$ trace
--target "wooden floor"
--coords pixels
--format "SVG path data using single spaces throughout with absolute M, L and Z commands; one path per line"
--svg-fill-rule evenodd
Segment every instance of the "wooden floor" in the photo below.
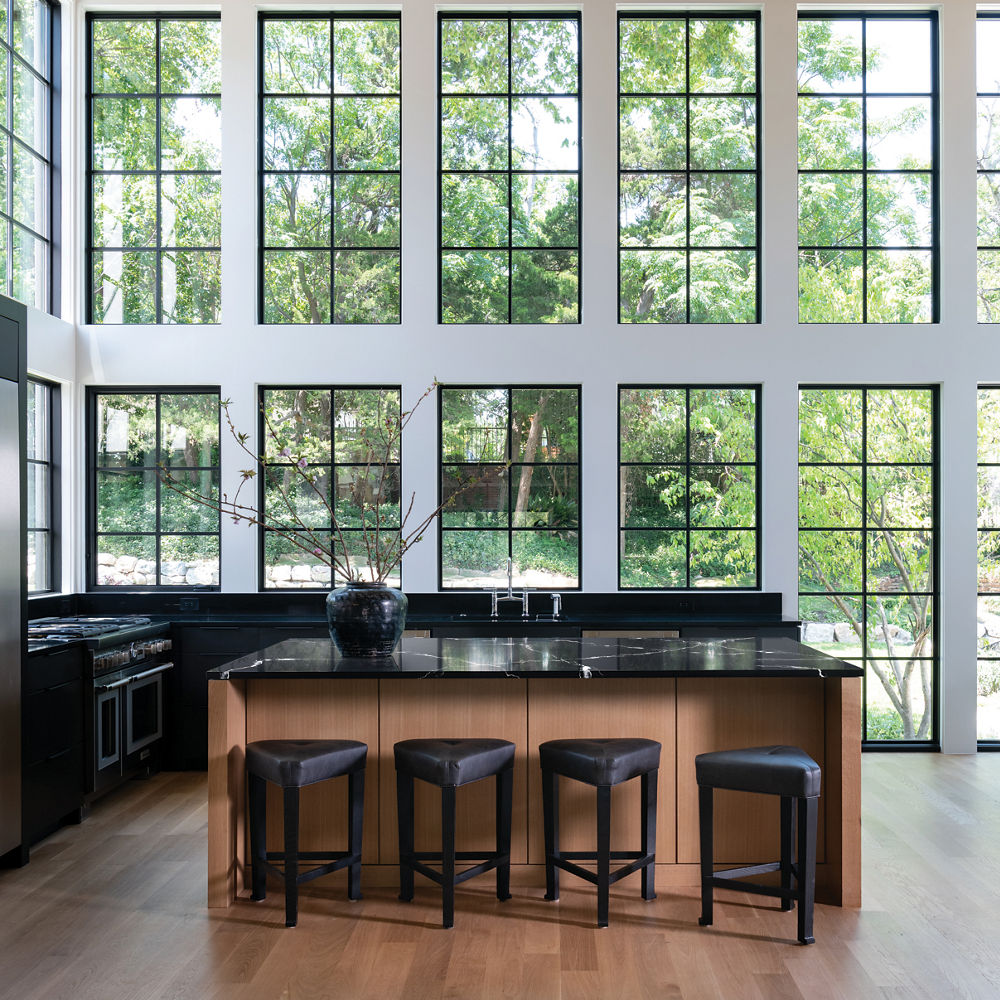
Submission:
M 649 904 L 638 898 L 638 875 L 626 881 L 612 897 L 610 928 L 595 929 L 593 889 L 564 874 L 562 901 L 546 904 L 537 890 L 516 890 L 513 900 L 498 905 L 488 875 L 459 887 L 455 929 L 441 930 L 439 895 L 418 876 L 415 902 L 402 904 L 389 889 L 368 889 L 362 902 L 348 903 L 341 873 L 303 889 L 299 927 L 284 929 L 281 892 L 273 889 L 265 903 L 242 902 L 223 912 L 205 909 L 206 779 L 201 773 L 166 774 L 131 784 L 96 807 L 82 826 L 65 828 L 36 847 L 26 869 L 0 872 L 0 998 L 18 1000 L 302 1000 L 310 998 L 489 998 L 540 1000 L 602 998 L 822 1000 L 1000 998 L 1000 754 L 959 757 L 884 754 L 864 757 L 864 907 L 859 911 L 817 907 L 814 946 L 796 946 L 794 915 L 779 913 L 771 901 L 727 892 L 717 904 L 714 928 L 698 928 L 696 892 L 663 891 Z

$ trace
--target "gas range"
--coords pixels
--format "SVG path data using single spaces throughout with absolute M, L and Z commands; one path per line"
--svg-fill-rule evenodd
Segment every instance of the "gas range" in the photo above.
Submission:
M 96 673 L 100 672 L 103 665 L 123 665 L 122 651 L 136 646 L 136 653 L 149 653 L 147 640 L 155 640 L 169 635 L 169 622 L 156 622 L 145 616 L 126 615 L 111 617 L 84 616 L 39 618 L 28 623 L 28 638 L 29 652 L 67 642 L 80 642 L 91 651 Z M 116 654 L 105 656 L 103 651 Z M 132 654 L 131 659 L 140 658 Z

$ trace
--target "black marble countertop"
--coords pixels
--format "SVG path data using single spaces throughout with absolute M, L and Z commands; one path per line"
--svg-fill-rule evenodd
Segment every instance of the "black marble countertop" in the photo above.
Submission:
M 342 677 L 346 678 L 441 677 L 675 677 L 699 675 L 725 677 L 839 677 L 862 676 L 861 668 L 787 638 L 748 637 L 715 639 L 503 638 L 405 638 L 390 657 L 370 659 L 342 657 L 328 639 L 288 639 L 208 671 L 208 679 Z

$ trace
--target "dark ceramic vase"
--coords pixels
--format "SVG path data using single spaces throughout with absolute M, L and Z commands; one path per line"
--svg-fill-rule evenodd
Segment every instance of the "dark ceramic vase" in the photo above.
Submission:
M 332 591 L 326 597 L 326 609 L 331 638 L 344 657 L 370 657 L 389 656 L 399 641 L 405 624 L 408 602 L 403 593 L 382 583 L 353 582 Z

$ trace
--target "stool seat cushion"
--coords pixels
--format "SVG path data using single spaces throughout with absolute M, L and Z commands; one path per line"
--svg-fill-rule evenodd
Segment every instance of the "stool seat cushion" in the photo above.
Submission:
M 820 794 L 821 770 L 818 764 L 800 748 L 779 745 L 712 752 L 697 755 L 695 759 L 696 776 L 698 785 L 792 797 L 814 797 Z
M 482 779 L 513 767 L 515 744 L 506 740 L 466 738 L 462 739 L 414 739 L 397 742 L 394 747 L 395 766 L 397 771 L 404 771 L 417 778 L 438 786 L 457 786 Z
M 250 743 L 246 748 L 246 771 L 283 787 L 300 787 L 363 769 L 366 764 L 367 747 L 366 743 L 350 740 L 263 740 Z
M 661 748 L 660 742 L 641 738 L 621 738 L 617 739 L 566 739 L 544 742 L 539 747 L 540 764 L 543 769 L 595 786 L 614 785 L 658 768 Z

